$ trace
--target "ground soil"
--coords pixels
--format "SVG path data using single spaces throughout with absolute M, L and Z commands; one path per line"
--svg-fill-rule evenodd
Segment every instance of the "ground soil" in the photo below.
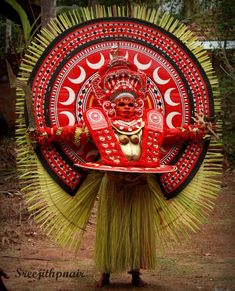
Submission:
M 10 279 L 3 279 L 5 286 L 10 290 L 20 290 L 24 291 L 31 290 L 99 290 L 95 287 L 95 283 L 99 278 L 99 274 L 95 269 L 93 260 L 94 248 L 95 228 L 93 224 L 89 225 L 89 230 L 76 257 L 68 251 L 57 246 L 47 238 L 29 217 L 26 210 L 22 196 L 16 191 L 11 190 L 12 185 L 9 181 L 7 186 L 10 190 L 0 194 L 0 216 L 1 222 L 0 245 L 0 266 L 8 275 Z M 191 239 L 158 256 L 159 262 L 156 270 L 152 272 L 142 271 L 142 277 L 149 285 L 143 289 L 130 286 L 130 275 L 124 273 L 111 275 L 111 285 L 102 290 L 167 290 L 172 291 L 183 290 L 197 290 L 230 291 L 235 290 L 235 247 L 234 243 L 235 233 L 235 172 L 227 171 L 224 175 L 222 189 L 216 202 L 216 206 L 207 223 L 202 227 L 198 233 L 192 235 Z M 70 277 L 56 278 L 52 276 L 54 272 L 69 272 Z M 32 278 L 32 272 L 41 273 L 43 278 Z

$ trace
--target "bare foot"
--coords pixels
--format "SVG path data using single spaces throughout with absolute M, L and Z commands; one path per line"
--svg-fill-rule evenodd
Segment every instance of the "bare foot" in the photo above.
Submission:
M 134 275 L 133 277 L 132 275 L 132 280 L 131 282 L 133 286 L 138 287 L 143 287 L 147 285 L 147 283 L 141 279 L 139 275 Z
M 106 286 L 110 284 L 110 279 L 109 281 L 110 275 L 109 273 L 103 273 L 101 276 L 101 277 L 98 282 L 97 281 L 96 287 L 99 288 Z
M 133 286 L 138 287 L 143 287 L 147 285 L 147 283 L 140 278 L 140 274 L 141 275 L 139 271 L 140 270 L 134 270 L 127 272 L 132 275 L 132 279 L 131 282 Z
M 7 291 L 8 290 L 5 286 L 3 282 L 1 277 L 7 278 L 8 280 L 9 276 L 1 269 L 0 270 L 0 290 L 3 291 Z

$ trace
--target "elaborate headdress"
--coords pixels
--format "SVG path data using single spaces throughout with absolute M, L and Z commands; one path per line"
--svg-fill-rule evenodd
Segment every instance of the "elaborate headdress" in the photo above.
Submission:
M 98 72 L 96 77 L 93 79 L 92 84 L 95 96 L 100 104 L 107 113 L 109 117 L 115 116 L 115 102 L 116 100 L 125 96 L 126 97 L 134 98 L 135 100 L 136 115 L 141 117 L 143 113 L 144 101 L 146 96 L 147 84 L 147 79 L 146 74 L 139 71 L 136 65 L 130 62 L 123 56 L 119 55 L 118 47 L 114 46 L 111 52 L 112 59 L 103 65 Z

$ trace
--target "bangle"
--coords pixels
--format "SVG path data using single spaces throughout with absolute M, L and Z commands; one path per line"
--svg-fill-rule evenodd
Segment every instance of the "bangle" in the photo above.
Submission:
M 86 140 L 85 139 L 89 136 L 89 131 L 87 127 L 84 128 L 76 127 L 74 135 L 74 141 L 73 141 L 76 146 L 79 146 L 81 142 L 82 139 L 82 142 Z
M 77 146 L 81 145 L 80 144 L 80 140 L 83 129 L 78 127 L 76 127 L 74 137 L 74 144 Z
M 60 136 L 62 132 L 62 128 L 60 127 L 56 130 L 55 134 L 58 136 Z

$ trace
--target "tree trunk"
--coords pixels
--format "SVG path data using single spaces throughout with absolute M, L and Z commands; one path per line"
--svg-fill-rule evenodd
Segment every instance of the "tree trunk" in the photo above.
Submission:
M 98 1 L 96 0 L 88 0 L 88 7 L 96 7 L 94 6 L 98 4 Z
M 41 21 L 42 27 L 44 27 L 48 24 L 50 20 L 56 17 L 56 0 L 41 0 Z
M 7 54 L 10 47 L 11 38 L 12 34 L 12 24 L 11 20 L 7 19 L 6 18 L 6 23 L 5 38 L 5 53 Z
M 183 1 L 183 3 L 182 16 L 187 19 L 187 18 L 191 18 L 193 16 L 197 13 L 197 5 L 195 1 L 196 0 L 187 0 Z

